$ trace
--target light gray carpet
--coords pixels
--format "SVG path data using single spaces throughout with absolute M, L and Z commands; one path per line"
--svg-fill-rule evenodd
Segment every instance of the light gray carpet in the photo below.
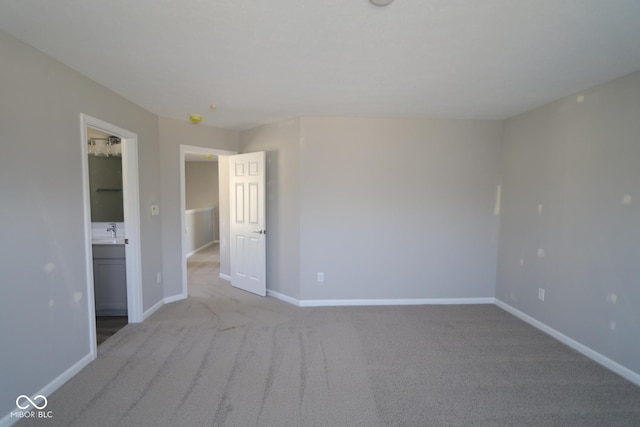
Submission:
M 214 247 L 189 259 L 190 298 L 165 306 L 144 323 L 127 325 L 99 348 L 99 358 L 52 395 L 47 409 L 53 411 L 54 418 L 41 424 L 65 426 L 494 426 L 502 425 L 519 426 L 640 426 L 640 389 L 493 305 L 453 306 L 301 308 L 270 298 L 262 298 L 234 289 L 218 278 Z M 26 419 L 21 425 L 37 423 Z

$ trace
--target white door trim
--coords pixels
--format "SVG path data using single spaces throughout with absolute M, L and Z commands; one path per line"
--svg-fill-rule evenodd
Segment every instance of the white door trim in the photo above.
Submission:
M 128 322 L 137 323 L 143 321 L 140 231 L 140 213 L 137 134 L 88 115 L 80 113 L 82 173 L 83 177 L 84 220 L 85 232 L 85 254 L 88 315 L 90 348 L 92 360 L 97 357 L 93 268 L 91 218 L 88 162 L 87 135 L 87 126 L 121 138 L 122 142 L 123 182 L 123 196 L 124 218 L 128 243 L 125 247 L 126 255 L 127 295 Z
M 188 294 L 187 279 L 187 263 L 185 223 L 186 198 L 185 159 L 185 153 L 192 152 L 206 154 L 210 154 L 218 156 L 229 156 L 238 153 L 235 151 L 231 151 L 204 147 L 180 144 L 180 203 L 181 245 L 181 265 L 182 293 L 170 299 L 171 302 L 187 298 Z

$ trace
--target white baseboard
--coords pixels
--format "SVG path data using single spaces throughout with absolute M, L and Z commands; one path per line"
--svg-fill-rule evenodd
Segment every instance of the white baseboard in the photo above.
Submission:
M 483 304 L 493 304 L 496 300 L 492 298 L 439 298 L 417 299 L 340 299 L 318 300 L 299 300 L 299 306 L 304 307 L 339 306 L 383 306 L 406 305 L 450 305 Z
M 179 295 L 168 296 L 170 297 L 165 297 L 163 301 L 165 303 L 163 304 L 168 304 L 174 302 L 182 300 L 187 298 L 189 296 L 186 294 L 177 294 Z
M 619 375 L 633 383 L 640 386 L 640 374 L 633 371 L 616 362 L 588 347 L 556 330 L 496 298 L 495 304 L 499 307 L 529 324 L 544 332 L 594 361 Z
M 382 306 L 405 305 L 456 305 L 479 304 L 491 304 L 495 303 L 495 298 L 491 297 L 485 298 L 444 298 L 422 299 L 339 299 L 317 300 L 299 300 L 272 290 L 267 290 L 267 295 L 281 300 L 300 307 L 346 306 Z
M 143 321 L 145 320 L 164 305 L 165 301 L 162 299 L 155 304 L 143 313 Z
M 212 240 L 204 245 L 190 252 L 185 255 L 185 258 L 188 258 L 200 251 L 201 251 L 214 244 L 216 242 Z
M 229 281 L 231 281 L 231 279 L 230 275 L 219 273 L 219 277 L 224 280 Z
M 267 290 L 267 296 L 269 296 L 283 301 L 293 305 L 300 306 L 300 301 L 296 299 L 272 290 Z
M 94 360 L 93 354 L 89 353 L 83 357 L 69 368 L 37 392 L 32 395 L 33 396 L 43 395 L 43 396 L 48 397 L 70 379 L 78 373 L 92 361 Z M 17 407 L 0 419 L 0 427 L 8 427 L 20 420 L 20 418 L 11 417 L 11 412 L 21 411 Z M 52 410 L 54 419 L 55 419 L 55 409 L 51 408 L 47 408 L 47 410 Z M 17 399 L 18 395 L 15 396 Z

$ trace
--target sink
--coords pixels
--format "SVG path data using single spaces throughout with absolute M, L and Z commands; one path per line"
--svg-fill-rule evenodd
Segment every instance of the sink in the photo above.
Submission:
M 104 245 L 125 244 L 126 239 L 123 237 L 118 237 L 114 238 L 110 237 L 94 237 L 92 240 L 92 244 L 97 245 Z

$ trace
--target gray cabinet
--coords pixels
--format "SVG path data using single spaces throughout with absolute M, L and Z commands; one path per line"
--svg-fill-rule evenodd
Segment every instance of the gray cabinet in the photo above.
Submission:
M 125 249 L 124 245 L 115 244 L 111 245 L 93 245 L 93 262 L 94 284 L 95 310 L 97 316 L 116 316 L 127 315 L 127 296 L 126 273 Z

